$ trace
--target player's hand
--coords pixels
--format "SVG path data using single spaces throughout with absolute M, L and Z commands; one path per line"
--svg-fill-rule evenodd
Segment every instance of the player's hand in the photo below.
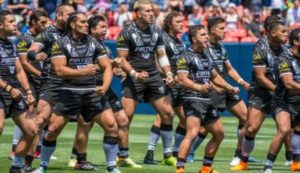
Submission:
M 143 71 L 139 73 L 138 72 L 137 80 L 139 80 L 143 82 L 147 80 L 149 78 L 149 74 L 147 72 Z
M 97 86 L 95 89 L 95 91 L 98 95 L 103 96 L 104 96 L 108 89 L 109 88 L 107 88 L 103 86 Z
M 10 93 L 10 97 L 11 96 L 13 100 L 17 100 L 21 99 L 23 95 L 19 89 L 13 88 Z
M 35 99 L 32 94 L 28 94 L 27 97 L 27 104 L 29 105 L 33 105 L 35 103 Z
M 233 87 L 231 91 L 232 93 L 237 94 L 241 91 L 240 90 L 238 87 Z
M 174 78 L 173 79 L 173 74 L 169 73 L 171 74 L 167 75 L 166 80 L 166 85 L 170 86 L 171 88 L 174 84 L 175 85 L 176 82 Z
M 194 84 L 194 86 L 193 90 L 205 93 L 206 93 L 213 87 L 209 84 L 201 84 L 203 85 L 198 84 Z
M 114 68 L 113 71 L 115 75 L 123 79 L 124 78 L 128 77 L 127 76 L 126 72 L 123 72 L 125 71 L 121 68 Z
M 123 62 L 122 58 L 115 58 L 112 63 L 112 66 L 115 67 L 119 67 L 119 68 L 123 66 Z
M 201 92 L 207 93 L 211 88 L 211 85 L 209 84 L 204 84 L 203 83 Z
M 84 75 L 94 75 L 96 72 L 96 66 L 93 64 L 87 64 L 85 68 L 84 69 L 84 73 L 85 71 Z
M 37 61 L 43 61 L 47 59 L 48 55 L 46 53 L 42 52 L 41 52 L 37 54 L 35 58 Z
M 242 86 L 245 90 L 249 90 L 250 86 L 250 84 L 249 83 L 244 81 L 245 82 L 241 84 Z

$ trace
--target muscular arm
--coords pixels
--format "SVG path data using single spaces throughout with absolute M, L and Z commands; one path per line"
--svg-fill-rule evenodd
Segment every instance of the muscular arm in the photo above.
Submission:
M 293 75 L 291 73 L 287 73 L 287 74 L 281 76 L 280 78 L 282 81 L 286 89 L 294 92 L 300 94 L 300 83 L 295 82 L 293 79 Z
M 36 51 L 34 52 L 39 53 L 43 48 L 44 47 L 40 44 L 36 42 L 33 42 L 30 47 L 29 46 L 28 52 L 31 51 Z
M 212 82 L 219 87 L 223 88 L 229 91 L 234 91 L 234 87 L 233 87 L 228 83 L 214 70 L 212 72 Z
M 231 64 L 232 63 L 225 62 L 225 66 L 227 73 L 233 80 L 237 82 L 240 78 L 241 80 L 241 77 L 238 73 L 233 67 Z
M 122 67 L 124 71 L 128 74 L 130 74 L 130 71 L 133 70 L 132 66 L 130 64 L 127 60 L 128 54 L 128 50 L 118 50 L 118 57 L 122 59 L 122 65 L 123 65 Z
M 103 84 L 102 86 L 106 88 L 109 88 L 110 85 L 112 80 L 113 75 L 111 62 L 109 58 L 100 58 L 98 59 L 98 63 L 100 67 L 100 68 L 103 72 Z
M 167 59 L 167 55 L 164 48 L 161 48 L 157 50 L 156 53 L 158 61 L 158 62 L 160 66 L 164 72 L 166 74 L 171 72 L 171 69 L 168 58 Z
M 34 67 L 31 63 L 29 63 L 27 56 L 28 55 L 22 54 L 24 55 L 20 55 L 20 61 L 25 71 L 29 73 L 34 74 L 36 76 L 41 76 L 41 71 L 40 71 Z
M 256 81 L 260 84 L 265 88 L 272 91 L 275 91 L 276 86 L 275 86 L 273 82 L 269 80 L 266 76 L 266 68 L 264 67 L 254 67 L 254 73 Z
M 54 70 L 59 77 L 65 79 L 71 79 L 79 77 L 88 75 L 89 74 L 87 70 L 87 68 L 77 69 L 73 69 L 67 66 L 67 61 L 65 56 L 58 56 L 56 57 L 51 59 L 51 62 L 54 68 Z
M 20 83 L 22 87 L 25 91 L 29 89 L 30 89 L 30 85 L 29 84 L 28 79 L 24 70 L 19 60 L 16 60 L 15 64 L 16 72 L 16 77 L 17 79 Z
M 197 83 L 195 83 L 191 80 L 188 78 L 188 73 L 186 72 L 181 72 L 177 73 L 177 79 L 181 85 L 183 87 L 187 89 L 192 89 L 192 90 L 194 89 L 194 85 Z

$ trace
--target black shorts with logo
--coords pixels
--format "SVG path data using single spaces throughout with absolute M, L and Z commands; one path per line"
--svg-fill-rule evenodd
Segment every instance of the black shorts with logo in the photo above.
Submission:
M 274 93 L 263 88 L 255 88 L 253 92 L 248 96 L 249 98 L 249 106 L 250 106 L 267 114 L 269 114 L 273 112 L 273 105 L 272 101 L 274 97 Z
M 13 116 L 17 116 L 27 111 L 28 107 L 28 106 L 24 98 L 22 98 L 18 100 L 13 100 L 9 94 L 4 92 L 1 92 L 0 99 L 0 109 L 3 109 L 5 113 L 5 118 L 8 118 Z
M 183 98 L 182 98 L 184 94 L 184 90 L 181 85 L 177 83 L 177 84 L 171 87 L 166 86 L 167 90 L 167 95 L 170 95 L 172 100 L 172 107 L 177 107 L 183 104 Z
M 114 113 L 117 112 L 121 111 L 122 110 L 122 106 L 119 99 L 115 93 L 110 87 L 109 89 L 105 95 L 105 97 Z
M 281 102 L 276 102 L 273 107 L 274 107 L 273 117 L 275 120 L 276 115 L 278 115 L 278 113 L 283 112 L 281 111 L 288 112 L 290 114 L 291 120 L 291 127 L 293 128 L 298 125 L 300 125 L 300 107 L 299 102 L 293 104 L 289 103 L 287 103 L 284 101 L 279 101 Z
M 61 88 L 61 84 L 57 84 L 53 83 L 52 84 L 48 82 L 44 82 L 46 83 L 42 83 L 42 85 L 40 91 L 39 99 L 43 100 L 51 104 L 51 105 L 55 105 L 58 101 L 60 94 Z
M 212 104 L 211 100 L 208 98 L 200 99 L 202 98 L 194 98 L 196 99 L 188 98 L 184 98 L 183 106 L 184 112 L 186 117 L 193 116 L 195 116 L 201 119 L 201 125 L 205 126 L 217 121 L 220 118 L 215 108 Z
M 131 78 L 130 76 L 127 77 L 122 84 L 122 96 L 127 98 L 131 98 L 138 101 L 150 102 L 158 99 L 165 96 L 166 88 L 162 78 L 158 72 L 157 74 L 151 75 L 150 75 L 148 80 L 144 82 L 141 82 Z
M 241 101 L 241 99 L 238 94 L 234 94 L 229 92 L 222 93 L 218 93 L 216 90 L 212 90 L 208 93 L 210 93 L 212 103 L 217 110 L 220 111 L 225 111 L 226 108 L 229 109 L 236 105 L 237 104 Z
M 81 89 L 77 90 L 66 89 L 62 88 L 60 94 L 58 101 L 55 105 L 53 111 L 55 114 L 64 116 L 70 119 L 77 119 L 81 115 L 87 123 L 88 122 L 89 122 L 96 116 L 100 113 L 110 108 L 110 107 L 105 97 L 101 97 L 93 90 L 85 90 Z

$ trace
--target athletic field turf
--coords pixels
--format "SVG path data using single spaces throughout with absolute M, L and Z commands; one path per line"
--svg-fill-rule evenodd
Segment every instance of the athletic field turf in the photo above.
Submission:
M 130 133 L 130 157 L 141 164 L 146 151 L 149 132 L 154 116 L 138 116 L 136 115 L 131 126 Z M 236 134 L 237 120 L 232 117 L 224 117 L 222 118 L 225 130 L 225 137 L 218 152 L 213 165 L 220 173 L 231 173 L 229 163 L 232 158 L 236 144 Z M 57 148 L 54 154 L 58 159 L 50 162 L 48 173 L 63 173 L 80 172 L 67 167 L 67 163 L 68 163 L 76 127 L 76 123 L 69 123 L 60 136 L 57 143 Z M 263 165 L 271 138 L 275 132 L 275 125 L 273 119 L 268 118 L 264 123 L 259 133 L 256 138 L 256 143 L 254 151 L 252 155 L 257 159 L 262 160 L 262 163 L 251 163 L 249 173 L 258 173 L 262 172 Z M 103 132 L 101 128 L 95 125 L 91 133 L 88 148 L 88 160 L 97 165 L 101 170 L 94 172 L 105 173 L 104 160 L 104 155 L 102 145 Z M 0 138 L 0 173 L 7 173 L 11 162 L 8 158 L 11 148 L 12 134 L 14 125 L 11 119 L 7 119 L 3 135 Z M 158 166 L 147 165 L 143 165 L 143 169 L 137 169 L 121 168 L 123 173 L 175 173 L 175 167 L 156 165 Z M 200 147 L 196 154 L 196 163 L 186 164 L 186 173 L 198 173 L 199 168 L 203 154 L 203 148 L 207 142 L 208 136 L 204 143 Z M 285 157 L 284 156 L 284 146 L 274 166 L 274 173 L 285 173 L 289 172 L 289 168 L 284 166 Z M 162 150 L 161 139 L 156 148 L 155 157 L 156 160 L 162 160 Z M 35 159 L 33 166 L 37 167 L 39 161 Z M 174 129 L 177 127 L 174 124 Z

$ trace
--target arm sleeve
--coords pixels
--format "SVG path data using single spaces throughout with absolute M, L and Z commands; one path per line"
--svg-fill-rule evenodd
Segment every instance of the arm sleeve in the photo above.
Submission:
M 129 38 L 127 32 L 126 34 L 127 30 L 128 29 L 123 29 L 119 36 L 118 35 L 117 42 L 117 50 L 129 50 Z

